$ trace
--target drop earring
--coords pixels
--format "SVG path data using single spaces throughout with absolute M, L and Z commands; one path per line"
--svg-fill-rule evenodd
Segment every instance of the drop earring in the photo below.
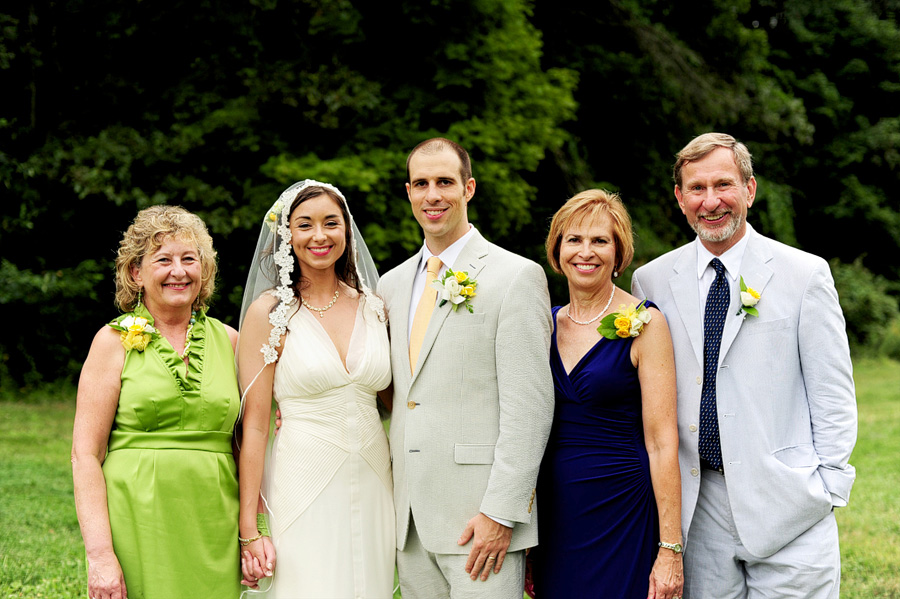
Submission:
M 613 278 L 618 278 L 619 276 L 619 274 L 617 270 L 614 270 L 613 274 Z
M 138 291 L 137 298 L 137 302 L 135 308 L 136 309 L 141 307 L 142 305 L 142 286 Z

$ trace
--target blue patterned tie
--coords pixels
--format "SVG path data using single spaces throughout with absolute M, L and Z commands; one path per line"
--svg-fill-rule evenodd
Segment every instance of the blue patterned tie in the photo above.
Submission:
M 704 326 L 704 375 L 701 396 L 699 454 L 713 469 L 720 470 L 722 466 L 722 461 L 716 401 L 716 380 L 722 334 L 730 298 L 729 284 L 726 278 L 724 265 L 718 258 L 714 258 L 710 263 L 716 272 L 716 277 L 710 288 L 705 309 Z

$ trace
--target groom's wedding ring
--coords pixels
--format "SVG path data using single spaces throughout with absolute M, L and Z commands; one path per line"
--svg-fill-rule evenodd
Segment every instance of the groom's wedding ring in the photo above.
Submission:
M 495 556 L 489 556 L 487 559 L 488 561 L 493 560 L 497 559 L 496 558 Z

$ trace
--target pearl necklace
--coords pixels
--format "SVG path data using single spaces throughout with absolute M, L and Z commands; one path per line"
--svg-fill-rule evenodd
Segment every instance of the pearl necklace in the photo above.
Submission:
M 303 306 L 312 311 L 317 312 L 320 318 L 324 318 L 324 312 L 331 308 L 335 303 L 339 296 L 339 289 L 336 290 L 332 299 L 327 305 L 321 308 L 317 308 L 312 306 L 301 296 L 301 302 Z
M 579 321 L 572 317 L 570 312 L 571 304 L 567 307 L 566 316 L 573 322 L 578 325 L 587 325 L 591 324 L 600 318 L 606 311 L 609 307 L 611 303 L 616 289 L 616 285 L 613 285 L 612 293 L 610 294 L 609 299 L 603 309 L 598 315 L 591 319 L 587 321 Z

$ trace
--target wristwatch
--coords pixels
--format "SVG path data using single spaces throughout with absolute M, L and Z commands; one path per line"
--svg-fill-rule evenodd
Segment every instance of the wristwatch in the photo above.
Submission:
M 682 553 L 683 549 L 682 545 L 679 543 L 674 543 L 674 544 L 660 541 L 658 544 L 659 547 L 669 549 L 673 551 L 677 554 Z

